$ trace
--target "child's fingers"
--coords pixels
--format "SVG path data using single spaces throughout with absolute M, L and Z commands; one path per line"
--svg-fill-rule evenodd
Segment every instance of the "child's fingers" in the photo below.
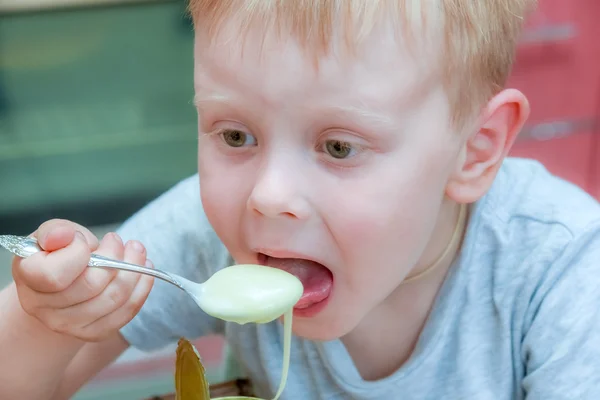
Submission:
M 95 254 L 118 260 L 123 259 L 124 255 L 124 247 L 123 242 L 119 235 L 111 232 L 106 234 L 103 238 L 98 248 L 95 252 Z
M 78 231 L 83 234 L 89 246 L 91 251 L 95 251 L 99 244 L 98 239 L 86 228 L 76 223 L 67 220 L 55 219 L 43 223 L 32 235 L 36 237 L 41 248 L 49 252 L 58 250 L 65 247 L 72 242 L 75 232 Z
M 19 289 L 21 301 L 24 307 L 30 310 L 46 308 L 51 309 L 57 309 L 66 308 L 84 302 L 101 294 L 116 274 L 114 271 L 108 271 L 97 268 L 87 268 L 75 281 L 73 284 L 63 291 L 55 293 L 44 293 L 35 291 L 26 285 L 22 285 L 16 280 Z
M 82 233 L 77 232 L 74 236 L 74 240 L 66 247 L 48 254 L 43 252 L 37 253 L 25 259 L 14 258 L 13 267 L 13 274 L 16 280 L 36 291 L 46 293 L 54 293 L 62 291 L 69 287 L 87 266 L 90 256 L 90 250 L 87 242 Z
M 142 307 L 146 300 L 153 286 L 154 278 L 143 274 L 140 278 L 126 303 L 113 312 L 101 318 L 82 328 L 77 336 L 83 340 L 92 341 L 101 340 L 111 334 L 120 329 L 132 320 Z
M 59 321 L 69 321 L 64 323 L 69 327 L 60 326 L 63 333 L 65 328 L 72 332 L 76 328 L 86 326 L 118 309 L 122 306 L 127 303 L 137 283 L 140 278 L 140 274 L 124 271 L 120 271 L 107 286 L 101 294 L 87 301 L 67 308 L 54 310 L 54 314 L 52 318 L 56 318 Z
M 124 261 L 130 263 L 138 265 L 144 266 L 146 262 L 146 250 L 142 243 L 138 241 L 133 240 L 127 242 L 125 246 L 124 253 Z
M 38 307 L 53 308 L 64 308 L 84 302 L 101 294 L 106 288 L 118 271 L 110 269 L 104 269 L 95 267 L 86 269 L 69 288 L 59 294 L 40 294 L 38 300 Z M 146 252 L 144 246 L 140 243 L 136 241 L 127 242 L 124 252 L 125 256 L 124 261 L 134 264 L 140 265 L 144 265 L 146 260 Z M 100 251 L 108 256 L 112 254 L 118 255 L 121 251 L 112 247 L 119 247 L 120 239 L 111 235 L 104 238 Z
M 74 305 L 88 300 L 101 294 L 106 288 L 109 283 L 117 274 L 117 270 L 107 268 L 89 267 L 81 274 L 76 286 L 70 295 L 74 301 L 68 305 Z M 122 259 L 124 254 L 124 247 L 121 238 L 115 233 L 107 233 L 101 241 L 95 253 L 106 257 L 118 260 Z
M 87 301 L 82 302 L 65 308 L 56 310 L 55 319 L 62 321 L 69 321 L 70 327 L 80 327 L 88 325 L 97 320 L 115 311 L 127 303 L 141 275 L 137 273 L 126 271 L 118 271 L 101 293 Z M 115 236 L 107 236 L 103 241 L 99 249 L 101 249 L 106 252 L 107 256 L 118 257 L 120 252 L 124 253 L 124 261 L 130 263 L 140 265 L 144 265 L 146 261 L 145 248 L 137 241 L 128 242 L 124 251 L 120 250 L 122 247 Z M 68 329 L 61 325 L 60 329 Z
M 43 253 L 36 254 L 24 260 L 15 261 L 14 276 L 19 289 L 19 296 L 24 309 L 29 313 L 35 315 L 37 309 L 45 309 L 66 308 L 84 302 L 101 294 L 106 288 L 117 272 L 116 270 L 88 267 L 90 250 L 86 250 L 86 243 L 81 234 L 76 232 L 75 239 L 68 247 L 49 254 Z M 120 259 L 124 253 L 122 241 L 116 234 L 107 234 L 102 241 L 97 251 L 105 256 Z M 143 262 L 145 255 L 140 256 Z M 74 276 L 75 280 L 71 282 Z
M 135 316 L 144 303 L 153 285 L 153 278 L 132 272 L 99 267 L 88 267 L 91 252 L 117 260 L 122 260 L 131 264 L 153 266 L 146 258 L 146 251 L 143 245 L 136 241 L 131 241 L 124 245 L 120 237 L 114 233 L 107 234 L 100 242 L 87 229 L 69 221 L 53 220 L 43 224 L 33 234 L 38 240 L 43 251 L 24 259 L 15 256 L 13 263 L 13 273 L 20 302 L 26 312 L 35 317 L 52 330 L 90 341 L 97 341 L 117 331 Z

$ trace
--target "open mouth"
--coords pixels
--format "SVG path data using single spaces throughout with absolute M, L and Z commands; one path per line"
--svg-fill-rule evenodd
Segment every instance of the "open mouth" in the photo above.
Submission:
M 331 293 L 333 285 L 333 274 L 328 268 L 317 262 L 310 260 L 298 258 L 285 258 L 273 257 L 263 253 L 258 253 L 258 263 L 264 265 L 283 270 L 297 277 L 301 282 L 304 288 L 303 295 L 294 307 L 294 314 L 297 316 L 303 316 L 308 317 L 313 316 L 324 308 Z

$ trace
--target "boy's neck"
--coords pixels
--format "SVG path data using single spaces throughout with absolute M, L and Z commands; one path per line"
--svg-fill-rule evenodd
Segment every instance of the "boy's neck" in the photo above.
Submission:
M 363 320 L 360 325 L 341 339 L 364 380 L 378 380 L 390 375 L 404 364 L 410 357 L 449 269 L 456 257 L 461 247 L 465 229 L 461 229 L 461 239 L 454 244 L 434 270 L 421 278 L 401 285 Z M 445 204 L 441 211 L 435 230 L 437 237 L 432 238 L 422 259 L 410 274 L 414 276 L 426 269 L 445 251 L 452 237 L 459 219 L 460 207 L 456 204 Z

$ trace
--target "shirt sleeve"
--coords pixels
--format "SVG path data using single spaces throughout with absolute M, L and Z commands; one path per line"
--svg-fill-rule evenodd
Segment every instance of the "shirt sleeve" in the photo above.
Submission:
M 125 241 L 133 239 L 139 240 L 146 247 L 148 256 L 156 268 L 178 274 L 196 282 L 203 282 L 218 269 L 230 264 L 229 254 L 212 229 L 204 213 L 200 199 L 198 175 L 195 175 L 179 183 L 128 219 L 117 232 Z M 177 341 L 181 336 L 191 340 L 211 333 L 220 334 L 223 330 L 222 322 L 204 313 L 188 295 L 171 284 L 155 279 L 153 287 L 144 305 L 132 321 L 122 328 L 120 332 L 132 346 L 144 351 L 156 350 Z
M 577 400 L 600 399 L 600 224 L 596 223 L 583 233 L 572 239 L 549 269 L 531 298 L 528 322 L 522 344 L 522 355 L 526 370 L 522 384 L 528 400 L 579 399 Z

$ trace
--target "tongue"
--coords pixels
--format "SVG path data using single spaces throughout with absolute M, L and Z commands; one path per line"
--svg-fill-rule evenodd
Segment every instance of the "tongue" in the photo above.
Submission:
M 331 273 L 327 268 L 320 264 L 312 261 L 299 259 L 284 259 L 267 257 L 266 265 L 283 270 L 297 277 L 301 282 L 304 288 L 304 291 L 302 296 L 295 306 L 295 308 L 306 308 L 327 298 L 330 294 L 333 282 L 333 277 Z

